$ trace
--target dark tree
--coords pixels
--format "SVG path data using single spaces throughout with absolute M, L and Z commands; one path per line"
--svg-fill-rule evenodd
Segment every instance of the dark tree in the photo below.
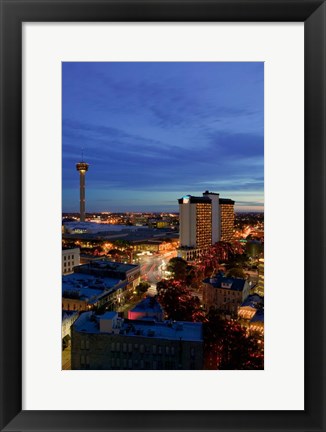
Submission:
M 203 315 L 198 297 L 192 296 L 191 292 L 187 289 L 185 285 L 178 281 L 168 281 L 160 284 L 158 295 L 158 301 L 162 306 L 166 314 L 168 319 L 179 321 L 200 321 L 203 319 Z
M 150 286 L 151 285 L 147 282 L 141 282 L 141 283 L 137 285 L 135 290 L 136 290 L 138 295 L 142 295 L 147 292 L 147 291 Z
M 239 267 L 238 268 L 236 267 L 237 268 L 232 268 L 227 271 L 226 276 L 229 277 L 240 278 L 245 279 L 246 277 L 246 275 L 243 269 Z
M 187 273 L 187 262 L 183 259 L 179 257 L 174 257 L 169 261 L 168 265 L 167 270 L 172 273 L 174 279 L 178 281 L 185 281 Z
M 210 369 L 241 370 L 264 369 L 264 361 L 263 344 L 256 335 L 249 335 L 246 329 L 236 322 L 223 319 L 219 312 L 212 308 L 207 315 L 204 324 L 204 348 L 205 368 Z

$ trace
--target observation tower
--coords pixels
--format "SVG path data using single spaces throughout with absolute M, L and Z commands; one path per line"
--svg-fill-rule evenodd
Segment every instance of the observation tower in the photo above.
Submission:
M 77 163 L 76 166 L 77 171 L 79 171 L 80 175 L 80 221 L 83 222 L 85 221 L 85 177 L 86 173 L 88 170 L 89 164 L 83 161 Z

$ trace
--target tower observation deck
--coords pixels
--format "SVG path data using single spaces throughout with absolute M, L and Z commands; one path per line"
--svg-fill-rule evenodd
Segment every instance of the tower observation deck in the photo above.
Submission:
M 80 221 L 83 222 L 85 221 L 85 175 L 88 170 L 89 164 L 85 162 L 77 162 L 76 167 L 77 171 L 79 171 L 80 175 Z

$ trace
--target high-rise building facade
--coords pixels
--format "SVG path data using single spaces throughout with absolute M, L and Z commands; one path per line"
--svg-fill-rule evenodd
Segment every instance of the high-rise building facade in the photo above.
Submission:
M 180 256 L 188 260 L 196 257 L 203 250 L 208 248 L 212 243 L 212 200 L 208 197 L 196 197 L 188 195 L 180 199 L 179 200 L 180 228 L 179 227 L 180 237 Z
M 219 200 L 220 213 L 221 227 L 221 233 L 220 240 L 225 242 L 229 242 L 233 240 L 234 234 L 234 222 L 235 218 L 234 211 L 234 200 L 221 198 Z
M 234 226 L 234 201 L 227 199 L 221 199 L 217 193 L 205 191 L 202 197 L 198 197 L 187 195 L 178 200 L 179 204 L 180 226 L 179 230 L 180 236 L 180 243 L 179 256 L 187 260 L 191 260 L 196 258 L 203 252 L 212 245 L 220 241 L 230 242 L 233 238 Z
M 219 195 L 220 194 L 207 191 L 206 190 L 203 194 L 204 197 L 207 197 L 211 199 L 212 213 L 212 244 L 214 244 L 220 241 L 221 224 L 219 199 Z

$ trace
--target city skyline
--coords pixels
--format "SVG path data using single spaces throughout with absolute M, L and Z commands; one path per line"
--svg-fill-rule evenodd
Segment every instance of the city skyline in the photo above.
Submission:
M 83 158 L 90 166 L 86 179 L 86 212 L 110 211 L 115 212 L 165 211 L 176 212 L 178 208 L 178 201 L 184 194 L 197 195 L 206 190 L 220 193 L 221 197 L 231 198 L 236 202 L 235 211 L 263 211 L 264 159 L 264 115 L 263 108 L 264 72 L 263 63 L 63 63 L 63 79 L 62 104 L 63 118 L 62 129 L 63 163 L 62 188 L 63 212 L 79 212 L 79 178 L 75 166 Z

